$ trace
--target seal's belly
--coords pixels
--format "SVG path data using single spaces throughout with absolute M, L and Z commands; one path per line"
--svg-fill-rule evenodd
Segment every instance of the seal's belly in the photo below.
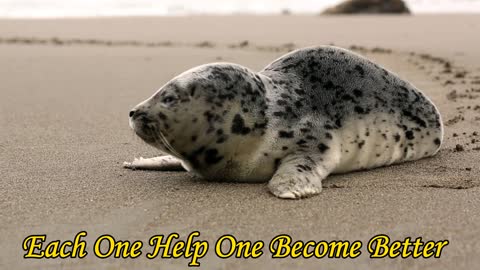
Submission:
M 402 120 L 400 115 L 394 115 L 377 113 L 354 118 L 346 121 L 343 128 L 337 131 L 336 141 L 332 150 L 338 152 L 339 156 L 339 163 L 333 173 L 341 173 L 358 170 L 373 168 L 406 161 L 414 160 L 433 155 L 438 151 L 442 134 L 442 128 L 420 127 L 415 123 L 408 121 Z

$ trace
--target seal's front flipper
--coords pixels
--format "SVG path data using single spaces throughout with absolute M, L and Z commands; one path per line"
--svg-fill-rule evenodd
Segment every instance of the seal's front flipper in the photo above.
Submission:
M 277 197 L 285 199 L 298 199 L 312 196 L 321 192 L 322 190 L 322 180 L 327 177 L 331 170 L 333 164 L 331 160 L 325 161 L 325 157 L 309 155 L 303 156 L 288 156 L 283 159 L 275 174 L 269 182 L 268 185 L 269 190 Z
M 171 171 L 186 171 L 182 165 L 182 161 L 172 156 L 159 156 L 161 157 L 145 158 L 136 158 L 131 162 L 124 162 L 123 165 L 124 168 L 135 170 L 148 170 Z

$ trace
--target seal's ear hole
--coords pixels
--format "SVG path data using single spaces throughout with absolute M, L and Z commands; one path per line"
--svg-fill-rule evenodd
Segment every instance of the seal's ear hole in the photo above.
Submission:
M 191 85 L 189 88 L 189 92 L 190 96 L 191 96 L 193 97 L 196 91 L 197 86 L 195 85 Z

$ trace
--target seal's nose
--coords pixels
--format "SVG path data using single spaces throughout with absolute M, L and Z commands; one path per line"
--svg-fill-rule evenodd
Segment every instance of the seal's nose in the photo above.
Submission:
M 133 109 L 129 112 L 129 116 L 131 120 L 135 120 L 140 119 L 145 120 L 149 120 L 148 114 L 140 109 L 136 108 L 138 109 Z

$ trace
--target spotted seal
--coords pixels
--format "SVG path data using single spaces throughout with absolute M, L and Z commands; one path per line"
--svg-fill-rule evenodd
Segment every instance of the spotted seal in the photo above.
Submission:
M 151 97 L 130 111 L 130 125 L 138 136 L 168 156 L 149 159 L 137 159 L 123 164 L 127 168 L 164 170 L 184 168 L 205 178 L 223 181 L 268 182 L 269 190 L 276 196 L 282 198 L 302 198 L 322 192 L 322 182 L 329 174 L 368 169 L 432 156 L 439 150 L 443 137 L 443 127 L 440 114 L 434 104 L 423 93 L 410 83 L 401 79 L 395 74 L 357 54 L 341 48 L 330 46 L 321 46 L 296 50 L 281 57 L 259 72 L 232 63 L 216 63 L 203 65 L 184 72 L 167 83 Z

